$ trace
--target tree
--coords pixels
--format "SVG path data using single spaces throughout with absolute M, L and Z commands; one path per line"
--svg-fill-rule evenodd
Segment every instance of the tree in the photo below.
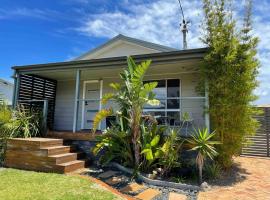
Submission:
M 201 129 L 195 130 L 195 132 L 192 136 L 191 134 L 191 139 L 186 140 L 192 145 L 192 150 L 197 152 L 196 163 L 198 167 L 199 173 L 199 184 L 203 183 L 202 182 L 202 172 L 204 164 L 204 160 L 207 158 L 213 159 L 215 157 L 214 156 L 218 155 L 218 154 L 215 149 L 214 145 L 220 143 L 217 141 L 211 141 L 211 140 L 215 135 L 215 133 L 208 133 L 208 129 L 204 128 L 206 129 L 200 130 Z
M 127 62 L 128 66 L 123 73 L 120 73 L 120 77 L 124 84 L 115 83 L 111 83 L 110 86 L 114 89 L 115 93 L 109 93 L 104 95 L 102 99 L 103 104 L 106 104 L 109 100 L 113 100 L 119 105 L 121 118 L 124 122 L 124 127 L 127 128 L 130 132 L 132 140 L 136 167 L 138 167 L 140 163 L 140 152 L 141 122 L 142 118 L 143 108 L 145 104 L 155 105 L 159 105 L 159 101 L 155 99 L 155 94 L 151 91 L 157 86 L 157 82 L 143 83 L 143 79 L 145 74 L 151 63 L 150 59 L 137 65 L 131 57 L 127 57 Z M 110 109 L 108 110 L 102 110 L 95 116 L 93 129 L 95 130 L 99 122 L 105 117 L 112 114 L 114 112 Z
M 219 155 L 218 160 L 221 165 L 226 168 L 230 168 L 232 164 L 232 157 L 239 154 L 246 139 L 246 136 L 255 134 L 258 123 L 252 116 L 257 112 L 251 104 L 256 98 L 253 92 L 257 85 L 256 77 L 258 73 L 259 62 L 256 57 L 256 47 L 259 39 L 251 35 L 251 16 L 252 0 L 247 0 L 243 30 L 238 30 L 232 14 L 233 11 L 230 0 L 203 0 L 205 17 L 204 26 L 205 35 L 200 39 L 210 48 L 204 59 L 204 63 L 201 67 L 202 77 L 203 82 L 207 81 L 208 85 L 209 103 L 209 111 L 211 123 L 211 128 L 216 131 L 216 138 L 223 143 L 217 147 Z

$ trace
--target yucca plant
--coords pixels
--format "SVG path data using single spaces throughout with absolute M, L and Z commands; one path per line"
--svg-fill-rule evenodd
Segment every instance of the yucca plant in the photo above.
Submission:
M 217 141 L 212 141 L 211 139 L 215 136 L 215 132 L 209 133 L 207 128 L 203 128 L 205 129 L 198 129 L 191 135 L 191 139 L 186 140 L 192 145 L 192 150 L 197 152 L 196 162 L 199 172 L 199 184 L 203 183 L 202 182 L 202 170 L 204 165 L 204 161 L 206 158 L 210 158 L 212 160 L 218 154 L 214 146 L 214 145 L 219 144 L 221 143 Z
M 114 93 L 109 93 L 104 95 L 102 99 L 102 103 L 105 104 L 110 100 L 112 100 L 120 106 L 119 114 L 124 122 L 124 129 L 128 129 L 130 133 L 133 146 L 134 155 L 135 161 L 135 166 L 138 167 L 140 163 L 140 145 L 141 129 L 140 124 L 141 124 L 143 108 L 146 104 L 155 105 L 159 105 L 159 101 L 155 99 L 155 94 L 151 91 L 157 86 L 157 82 L 143 83 L 143 79 L 146 72 L 150 65 L 151 61 L 149 60 L 143 62 L 137 65 L 131 57 L 128 57 L 127 60 L 128 67 L 123 71 L 125 72 L 120 73 L 120 77 L 124 84 L 115 83 L 111 83 L 110 86 L 114 89 Z M 94 132 L 96 129 L 98 124 L 105 118 L 113 113 L 112 108 L 107 110 L 102 110 L 95 115 L 93 126 Z

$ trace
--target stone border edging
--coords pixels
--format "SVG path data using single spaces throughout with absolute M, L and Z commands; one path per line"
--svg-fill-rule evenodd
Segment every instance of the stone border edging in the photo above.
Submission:
M 170 181 L 155 180 L 148 178 L 144 176 L 140 173 L 138 171 L 138 178 L 142 181 L 146 183 L 151 185 L 165 187 L 169 187 L 177 189 L 186 190 L 195 190 L 199 191 L 200 189 L 200 187 L 198 186 L 186 184 L 181 183 L 169 182 Z M 129 168 L 127 168 L 117 163 L 113 162 L 112 161 L 111 166 L 116 168 L 119 170 L 129 174 L 133 174 L 134 170 Z

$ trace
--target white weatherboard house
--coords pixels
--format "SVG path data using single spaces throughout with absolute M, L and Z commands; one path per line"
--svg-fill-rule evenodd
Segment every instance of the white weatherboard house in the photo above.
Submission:
M 8 81 L 4 80 L 5 79 L 0 79 L 0 99 L 6 101 L 8 105 L 12 105 L 12 101 L 13 91 L 14 85 Z
M 171 126 L 179 126 L 182 121 L 182 114 L 187 113 L 191 116 L 189 123 L 200 127 L 209 127 L 209 122 L 208 115 L 204 111 L 205 106 L 208 106 L 208 102 L 207 93 L 201 97 L 196 91 L 200 75 L 199 66 L 202 61 L 207 49 L 203 48 L 186 50 L 180 50 L 128 37 L 122 35 L 118 35 L 104 44 L 82 55 L 74 61 L 21 66 L 17 66 L 13 67 L 15 75 L 15 83 L 14 105 L 20 104 L 45 106 L 45 109 L 49 128 L 54 131 L 62 131 L 78 133 L 83 130 L 88 130 L 92 128 L 93 118 L 96 112 L 105 107 L 109 107 L 111 105 L 102 105 L 100 101 L 102 95 L 112 90 L 108 85 L 112 82 L 120 82 L 119 73 L 127 66 L 126 61 L 127 56 L 132 56 L 137 63 L 149 59 L 153 60 L 144 81 L 157 81 L 158 85 L 155 90 L 157 97 L 161 102 L 160 106 L 153 107 L 149 106 L 145 106 L 144 113 L 150 113 L 156 116 L 160 123 L 165 123 Z M 104 120 L 100 127 L 101 130 L 105 128 L 109 120 Z M 113 106 L 113 101 L 109 103 Z

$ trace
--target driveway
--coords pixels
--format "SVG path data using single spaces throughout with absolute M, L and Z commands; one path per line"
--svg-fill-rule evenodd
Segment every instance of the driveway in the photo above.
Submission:
M 200 200 L 270 200 L 270 159 L 266 158 L 244 157 L 236 157 L 235 160 L 236 168 L 238 168 L 236 176 L 232 179 L 226 182 L 226 181 L 219 186 L 213 186 L 213 188 L 208 191 L 199 193 L 198 198 Z

